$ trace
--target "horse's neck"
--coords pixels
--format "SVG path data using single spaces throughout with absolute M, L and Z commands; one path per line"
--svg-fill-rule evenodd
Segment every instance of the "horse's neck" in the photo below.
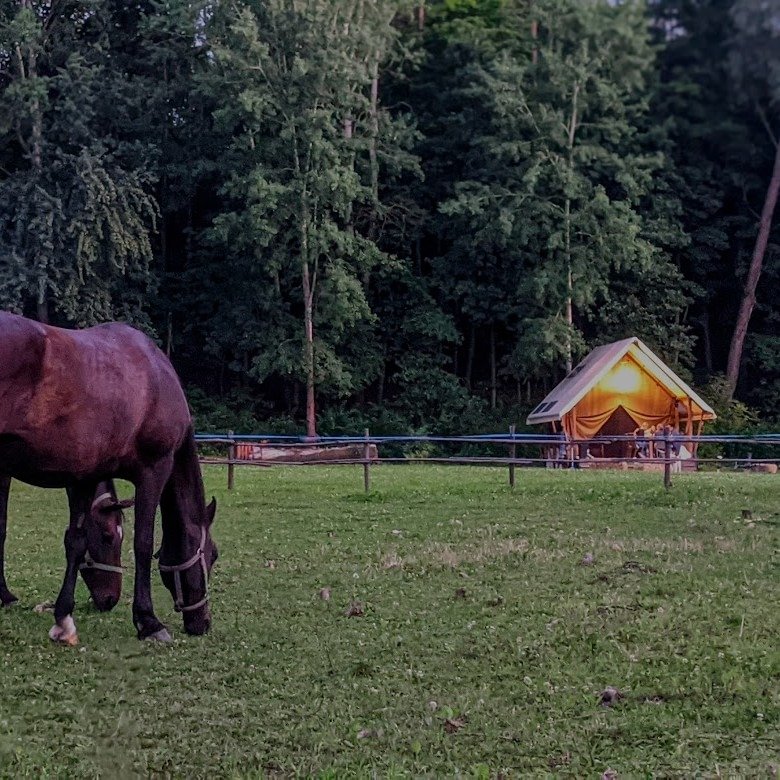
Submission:
M 206 517 L 204 489 L 201 471 L 194 440 L 191 434 L 175 455 L 173 470 L 164 490 L 161 503 L 161 510 L 164 536 L 169 534 L 174 538 L 189 536 L 199 536 Z

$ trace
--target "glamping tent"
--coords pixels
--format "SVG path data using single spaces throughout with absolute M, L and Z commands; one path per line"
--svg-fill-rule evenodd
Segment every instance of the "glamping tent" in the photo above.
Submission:
M 669 424 L 686 436 L 700 433 L 704 421 L 716 419 L 713 409 L 636 337 L 598 347 L 585 357 L 532 412 L 527 419 L 528 424 L 550 423 L 554 432 L 563 432 L 567 439 L 583 440 L 598 436 L 630 434 L 636 429 Z M 605 457 L 628 457 L 631 453 L 631 442 L 619 441 L 611 444 L 598 445 L 593 455 Z

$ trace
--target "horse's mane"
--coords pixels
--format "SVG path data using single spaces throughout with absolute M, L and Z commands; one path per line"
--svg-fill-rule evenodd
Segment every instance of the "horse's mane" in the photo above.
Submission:
M 164 537 L 170 534 L 177 539 L 183 534 L 199 532 L 206 521 L 206 507 L 203 481 L 198 457 L 193 428 L 190 426 L 179 449 L 175 452 L 173 470 L 162 494 L 161 509 Z

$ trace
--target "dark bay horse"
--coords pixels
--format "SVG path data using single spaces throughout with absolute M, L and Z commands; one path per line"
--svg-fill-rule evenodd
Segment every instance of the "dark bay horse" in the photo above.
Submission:
M 98 483 L 90 511 L 85 523 L 86 541 L 86 550 L 83 562 L 79 566 L 79 571 L 89 591 L 95 607 L 100 611 L 110 611 L 117 603 L 121 595 L 122 581 L 121 551 L 123 538 L 123 526 L 124 518 L 122 510 L 133 505 L 134 499 L 119 500 L 112 480 L 106 480 Z
M 138 637 L 169 641 L 171 636 L 154 613 L 151 594 L 151 566 L 155 512 L 159 505 L 162 517 L 161 575 L 189 634 L 204 634 L 209 628 L 208 579 L 218 551 L 209 533 L 217 506 L 214 499 L 207 508 L 190 413 L 178 377 L 166 356 L 142 333 L 124 324 L 110 323 L 79 331 L 50 327 L 13 314 L 0 312 L 0 472 L 33 485 L 68 488 L 76 518 L 87 515 L 100 480 L 121 478 L 135 485 L 135 571 L 133 618 Z M 72 518 L 65 536 L 66 572 L 54 609 L 55 622 L 65 633 L 72 628 L 73 593 L 78 569 L 87 548 L 85 528 Z
M 79 568 L 95 607 L 100 611 L 110 611 L 120 599 L 122 582 L 121 551 L 123 532 L 123 509 L 132 505 L 133 499 L 119 501 L 112 480 L 99 482 L 88 514 L 83 520 L 86 537 L 86 548 L 85 557 Z M 5 576 L 4 553 L 7 525 L 7 511 L 11 477 L 0 474 L 0 605 L 7 606 L 17 602 L 16 596 L 8 589 Z M 71 518 L 79 509 L 69 501 Z

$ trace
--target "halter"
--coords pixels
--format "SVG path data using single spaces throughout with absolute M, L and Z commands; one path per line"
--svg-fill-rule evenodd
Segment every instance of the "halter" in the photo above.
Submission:
M 123 574 L 123 568 L 120 566 L 115 566 L 94 561 L 90 555 L 89 550 L 85 551 L 84 560 L 79 566 L 79 570 L 97 570 Z
M 91 556 L 88 550 L 85 553 L 83 562 L 79 566 L 79 570 L 97 570 L 110 572 L 114 573 L 123 574 L 123 570 L 121 566 L 115 566 L 94 561 Z M 90 509 L 90 515 L 97 505 L 106 499 L 117 500 L 110 492 L 106 492 L 95 498 Z M 81 527 L 84 517 L 79 518 L 78 526 Z
M 209 598 L 208 587 L 208 572 L 203 549 L 206 537 L 206 527 L 203 525 L 200 545 L 194 555 L 182 564 L 170 565 L 159 564 L 159 568 L 160 572 L 172 572 L 174 576 L 175 597 L 174 598 L 174 610 L 178 612 L 185 612 L 195 610 L 207 604 Z M 188 605 L 184 605 L 183 600 L 183 593 L 181 583 L 181 573 L 188 570 L 200 561 L 202 568 L 204 577 L 205 591 L 204 597 L 194 604 Z

